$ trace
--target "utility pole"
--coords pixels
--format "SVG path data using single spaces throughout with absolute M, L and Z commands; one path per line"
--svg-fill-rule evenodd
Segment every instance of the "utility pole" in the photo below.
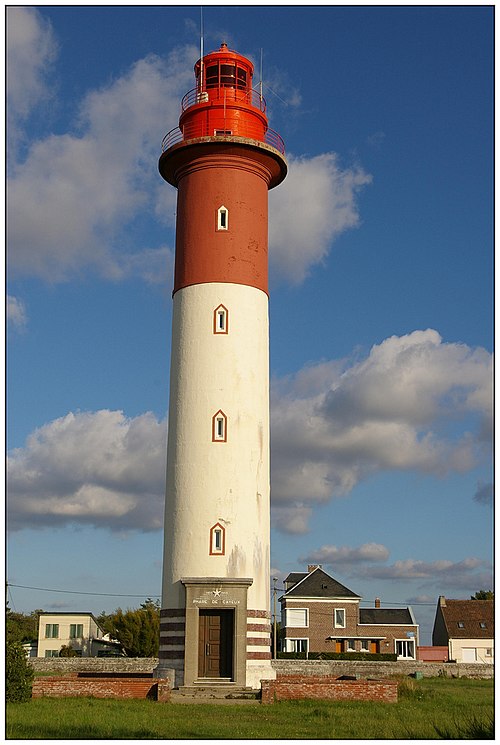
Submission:
M 273 659 L 277 659 L 277 625 L 276 606 L 276 602 L 277 590 L 276 586 L 277 578 L 273 578 L 273 604 L 274 622 L 273 645 Z

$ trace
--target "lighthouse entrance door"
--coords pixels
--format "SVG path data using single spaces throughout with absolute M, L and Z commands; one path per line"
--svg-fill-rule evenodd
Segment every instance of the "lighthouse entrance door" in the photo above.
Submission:
M 199 615 L 198 676 L 212 678 L 232 678 L 233 672 L 232 660 L 233 654 L 233 625 L 234 614 L 233 610 L 205 609 L 200 609 Z

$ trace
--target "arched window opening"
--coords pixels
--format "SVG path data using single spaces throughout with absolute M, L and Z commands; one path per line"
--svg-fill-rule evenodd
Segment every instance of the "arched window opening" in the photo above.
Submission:
M 209 545 L 210 549 L 209 551 L 210 555 L 224 555 L 225 551 L 225 529 L 218 521 L 210 530 L 210 543 Z
M 228 311 L 225 306 L 221 304 L 214 310 L 213 317 L 213 334 L 228 334 Z
M 212 442 L 227 442 L 227 417 L 221 409 L 212 417 Z

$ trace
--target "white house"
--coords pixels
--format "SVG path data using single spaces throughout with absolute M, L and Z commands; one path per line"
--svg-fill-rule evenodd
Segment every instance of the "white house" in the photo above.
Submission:
M 86 657 L 97 656 L 97 650 L 106 647 L 103 631 L 92 613 L 40 613 L 38 637 L 38 657 L 58 657 L 62 646 L 70 646 L 77 652 L 78 656 Z
M 434 646 L 448 646 L 449 661 L 468 663 L 494 663 L 494 623 L 493 600 L 450 600 L 441 595 L 438 601 L 432 639 Z

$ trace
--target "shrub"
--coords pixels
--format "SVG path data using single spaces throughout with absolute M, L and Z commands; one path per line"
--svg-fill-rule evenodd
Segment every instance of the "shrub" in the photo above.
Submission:
M 6 700 L 10 702 L 27 702 L 31 697 L 31 693 L 33 677 L 34 673 L 32 668 L 28 663 L 25 651 L 20 643 L 12 642 L 8 642 L 6 650 Z

